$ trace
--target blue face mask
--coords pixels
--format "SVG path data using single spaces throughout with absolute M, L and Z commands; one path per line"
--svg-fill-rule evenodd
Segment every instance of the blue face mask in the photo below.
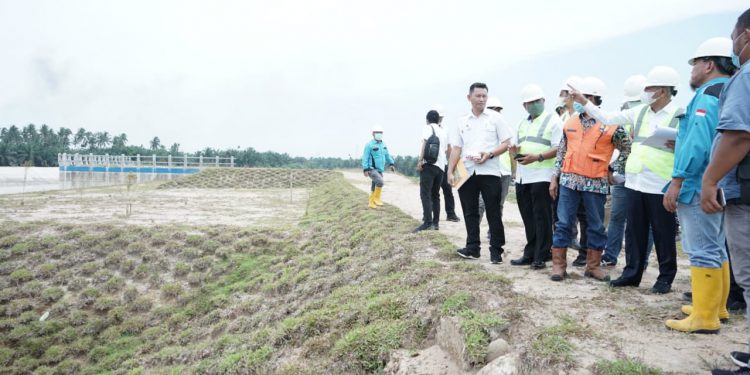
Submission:
M 580 114 L 581 114 L 585 113 L 585 109 L 584 105 L 581 104 L 577 102 L 574 102 L 574 110 Z
M 737 68 L 741 68 L 741 64 L 739 55 L 734 53 L 734 50 L 732 50 L 731 57 L 732 62 Z M 747 46 L 747 42 L 740 51 L 740 55 L 744 51 Z M 740 38 L 742 34 L 741 35 L 734 39 L 733 42 Z

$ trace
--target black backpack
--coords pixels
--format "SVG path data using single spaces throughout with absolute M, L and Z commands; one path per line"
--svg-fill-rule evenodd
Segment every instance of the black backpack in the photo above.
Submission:
M 426 163 L 431 164 L 435 164 L 438 160 L 440 149 L 440 139 L 436 134 L 433 126 L 431 124 L 432 134 L 426 141 L 424 148 L 423 156 Z

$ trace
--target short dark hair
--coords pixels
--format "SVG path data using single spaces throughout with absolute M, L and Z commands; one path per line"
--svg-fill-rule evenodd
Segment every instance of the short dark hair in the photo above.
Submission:
M 588 95 L 584 95 L 584 97 L 593 103 L 597 106 L 601 106 L 603 102 L 601 96 Z
M 430 123 L 439 123 L 439 113 L 435 110 L 431 110 L 427 113 L 426 118 L 427 122 Z
M 736 70 L 736 68 L 732 62 L 730 58 L 722 56 L 712 56 L 708 57 L 704 57 L 703 60 L 708 61 L 712 61 L 718 70 L 721 74 L 729 76 L 733 76 Z
M 485 83 L 479 82 L 474 82 L 470 87 L 469 94 L 474 93 L 472 92 L 476 89 L 484 89 L 488 91 L 488 87 Z
M 748 9 L 739 16 L 737 21 L 736 28 L 745 29 L 750 28 L 750 9 Z

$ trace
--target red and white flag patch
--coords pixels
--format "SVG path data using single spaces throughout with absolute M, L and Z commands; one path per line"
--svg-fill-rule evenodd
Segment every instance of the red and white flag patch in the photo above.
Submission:
M 696 117 L 697 116 L 705 117 L 706 115 L 706 110 L 704 109 L 697 109 L 695 113 Z

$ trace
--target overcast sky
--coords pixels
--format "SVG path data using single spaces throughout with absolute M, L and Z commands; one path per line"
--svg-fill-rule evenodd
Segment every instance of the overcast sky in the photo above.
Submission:
M 506 121 L 520 121 L 519 91 L 525 83 L 536 82 L 544 86 L 549 101 L 556 101 L 559 85 L 568 75 L 598 75 L 607 83 L 610 109 L 619 108 L 624 78 L 659 64 L 675 65 L 688 83 L 689 69 L 686 62 L 701 40 L 716 36 L 728 36 L 736 18 L 748 5 L 746 0 L 698 1 L 680 0 L 612 2 L 598 1 L 537 2 L 461 1 L 383 1 L 368 3 L 332 0 L 300 1 L 20 1 L 0 0 L 0 126 L 36 124 L 129 134 L 131 144 L 146 144 L 155 135 L 166 145 L 179 142 L 183 150 L 194 151 L 206 147 L 251 147 L 305 156 L 358 156 L 374 124 L 385 127 L 385 139 L 394 154 L 417 154 L 419 128 L 430 105 L 441 104 L 448 110 L 448 125 L 467 110 L 466 91 L 472 81 L 488 82 L 491 93 L 507 103 Z M 679 97 L 686 104 L 691 94 L 686 83 Z

